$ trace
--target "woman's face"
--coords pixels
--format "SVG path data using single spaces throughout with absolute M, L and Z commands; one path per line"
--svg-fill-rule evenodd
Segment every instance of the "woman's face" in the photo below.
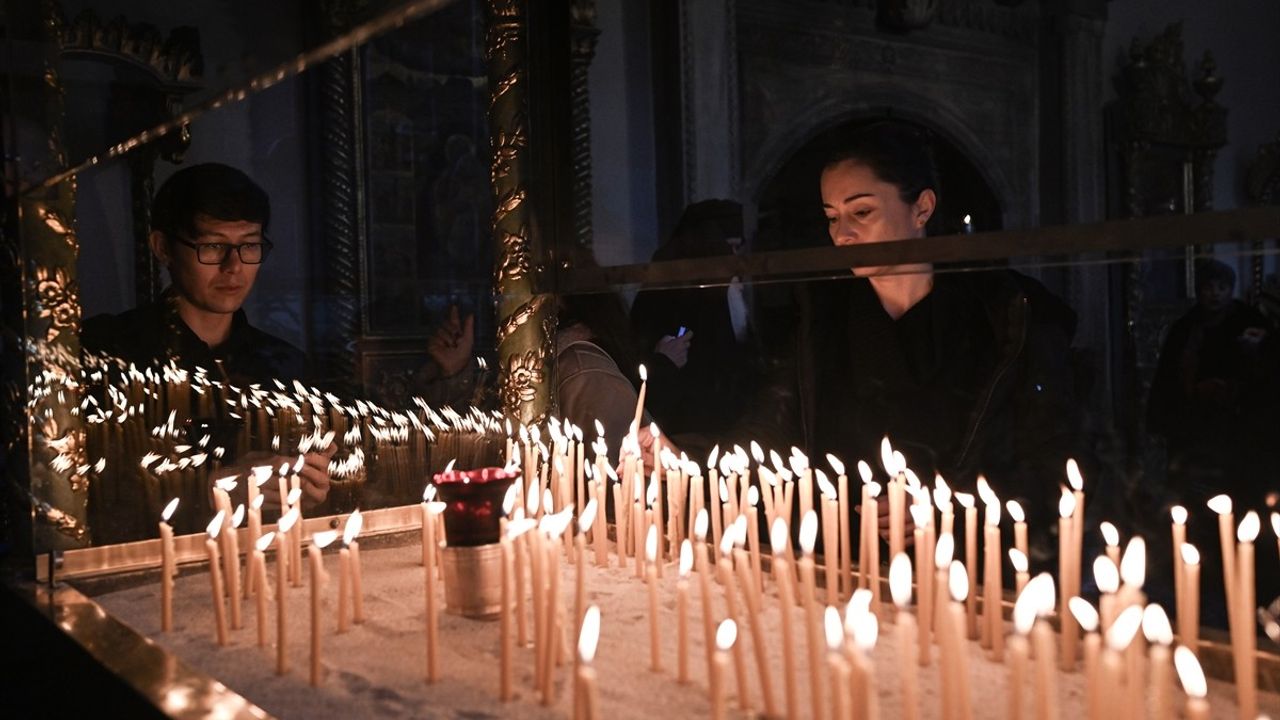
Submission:
M 821 177 L 821 192 L 831 240 L 838 246 L 891 241 L 924 237 L 926 224 L 936 205 L 934 190 L 925 189 L 914 203 L 903 202 L 898 187 L 882 180 L 867 166 L 854 160 L 846 160 L 825 170 Z M 854 267 L 854 275 L 873 276 L 908 271 L 912 269 L 900 266 Z

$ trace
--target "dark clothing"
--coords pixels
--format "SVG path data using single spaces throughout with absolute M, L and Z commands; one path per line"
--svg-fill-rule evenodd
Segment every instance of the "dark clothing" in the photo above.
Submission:
M 82 347 L 87 351 L 101 353 L 144 367 L 172 359 L 183 369 L 205 368 L 212 379 L 223 380 L 242 386 L 278 379 L 286 384 L 295 379 L 306 380 L 304 354 L 294 346 L 254 327 L 249 323 L 243 310 L 237 310 L 233 317 L 231 332 L 226 342 L 215 348 L 208 347 L 179 317 L 172 293 L 169 289 L 158 301 L 117 315 L 99 315 L 84 322 L 81 337 Z M 228 377 L 220 376 L 219 360 Z
M 978 473 L 984 474 L 1002 499 L 1023 498 L 1030 526 L 1042 530 L 1055 525 L 1057 486 L 1064 478 L 1065 460 L 1076 455 L 1077 413 L 1070 364 L 1070 344 L 1075 328 L 1075 313 L 1034 280 L 1010 271 L 936 274 L 932 292 L 895 321 L 886 313 L 868 279 L 815 282 L 806 301 L 800 373 L 803 429 L 811 458 L 831 451 L 850 465 L 864 459 L 878 470 L 881 440 L 887 435 L 922 480 L 930 485 L 933 473 L 940 473 L 955 489 L 972 492 Z

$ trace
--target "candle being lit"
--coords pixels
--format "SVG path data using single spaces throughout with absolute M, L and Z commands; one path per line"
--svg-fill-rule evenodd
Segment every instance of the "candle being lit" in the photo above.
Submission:
M 641 426 L 647 390 L 647 368 L 641 363 L 638 368 L 638 372 L 641 382 L 641 384 L 637 399 L 634 418 L 632 426 L 633 432 Z
M 169 523 L 179 503 L 179 498 L 175 497 L 164 508 L 159 526 L 162 555 L 161 580 L 161 632 L 169 632 L 172 628 L 172 601 L 176 563 L 173 529 Z
M 1180 681 L 1188 697 L 1185 709 L 1185 716 L 1187 720 L 1208 720 L 1210 712 L 1208 703 L 1206 699 L 1207 691 L 1207 682 L 1200 664 L 1194 653 L 1185 646 L 1179 646 L 1174 652 L 1174 664 Z

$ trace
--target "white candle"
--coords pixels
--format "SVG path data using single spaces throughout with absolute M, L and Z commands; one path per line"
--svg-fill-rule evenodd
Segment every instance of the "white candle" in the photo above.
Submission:
M 362 569 L 359 544 L 357 539 L 362 528 L 363 520 L 359 509 L 356 509 L 349 518 L 344 533 L 344 542 L 350 552 L 352 607 L 352 618 L 354 623 L 359 624 L 364 621 L 363 604 Z
M 833 712 L 832 717 L 836 720 L 842 720 L 853 717 L 851 705 L 850 686 L 851 670 L 843 655 L 844 631 L 839 612 L 835 607 L 828 606 L 825 611 L 824 623 L 826 640 L 828 649 L 828 667 L 830 678 Z M 816 677 L 812 680 L 816 683 Z
M 655 672 L 661 672 L 661 662 L 658 626 L 658 605 L 657 584 L 655 568 L 658 540 L 656 526 L 650 525 L 646 534 L 645 547 L 646 569 L 646 582 L 648 590 L 650 639 L 650 671 Z
M 1237 532 L 1238 541 L 1236 571 L 1239 581 L 1237 596 L 1238 607 L 1236 616 L 1240 626 L 1235 644 L 1238 661 L 1236 669 L 1236 685 L 1239 713 L 1241 717 L 1252 718 L 1258 716 L 1256 633 L 1254 620 L 1256 603 L 1255 570 L 1255 552 L 1254 543 L 1260 530 L 1260 519 L 1257 513 L 1251 510 L 1242 519 Z
M 172 518 L 180 499 L 175 497 L 167 504 L 162 513 L 162 519 L 159 524 L 162 555 L 161 580 L 161 632 L 167 632 L 172 629 L 172 599 L 176 566 L 176 559 L 172 526 L 167 522 Z
M 1194 652 L 1198 650 L 1200 583 L 1200 554 L 1197 548 L 1189 543 L 1183 543 L 1179 560 L 1184 578 L 1183 603 L 1178 609 L 1179 636 L 1182 643 Z
M 978 639 L 977 605 L 976 600 L 978 584 L 977 579 L 977 561 L 978 553 L 977 530 L 977 509 L 973 495 L 965 493 L 956 493 L 955 497 L 965 511 L 965 563 L 969 578 L 970 592 L 965 601 L 967 637 L 972 640 Z
M 786 549 L 789 538 L 787 524 L 781 517 L 772 523 L 770 537 L 772 550 L 774 557 L 774 578 L 778 585 L 777 593 L 780 613 L 784 664 L 783 671 L 784 677 L 786 712 L 788 718 L 797 718 L 798 708 L 793 651 L 792 610 L 795 594 L 792 585 L 792 574 L 787 557 Z
M 1074 595 L 1072 587 L 1073 568 L 1079 565 L 1074 553 L 1076 502 L 1075 494 L 1063 488 L 1059 504 L 1059 607 L 1065 610 L 1069 598 Z M 1065 671 L 1074 671 L 1078 641 L 1078 635 L 1073 616 L 1069 611 L 1060 613 L 1062 643 L 1060 647 L 1059 667 Z
M 1069 609 L 1084 632 L 1084 664 L 1087 716 L 1088 720 L 1098 720 L 1103 716 L 1098 687 L 1098 664 L 1101 639 L 1098 633 L 1099 623 L 1099 614 L 1093 606 L 1080 597 L 1072 597 L 1069 601 Z

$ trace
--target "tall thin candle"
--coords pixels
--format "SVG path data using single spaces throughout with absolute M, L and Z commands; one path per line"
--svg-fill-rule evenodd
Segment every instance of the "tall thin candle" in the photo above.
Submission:
M 251 558 L 250 574 L 254 579 L 256 607 L 257 638 L 259 647 L 265 647 L 267 643 L 267 633 L 268 623 L 267 610 L 268 588 L 266 582 L 265 551 L 269 548 L 274 540 L 275 532 L 270 532 L 257 538 Z
M 313 535 L 311 545 L 308 550 L 310 561 L 310 598 L 311 602 L 310 633 L 311 660 L 310 665 L 310 683 L 312 687 L 318 687 L 322 681 L 321 666 L 322 642 L 320 602 L 322 588 L 327 582 L 328 577 L 323 567 L 322 550 L 337 537 L 336 531 L 324 531 Z
M 693 563 L 693 553 L 691 541 L 686 537 L 680 545 L 679 558 L 679 567 L 677 585 L 677 682 L 684 684 L 689 682 L 688 649 L 688 579 Z
M 1182 601 L 1179 605 L 1177 617 L 1181 643 L 1189 648 L 1194 652 L 1198 649 L 1200 585 L 1200 554 L 1197 548 L 1189 543 L 1183 543 L 1179 560 L 1184 578 L 1184 584 Z
M 1072 597 L 1069 601 L 1069 610 L 1085 633 L 1083 642 L 1087 716 L 1088 720 L 1100 720 L 1103 713 L 1100 703 L 1098 684 L 1098 665 L 1101 640 L 1099 633 L 1099 616 L 1097 610 L 1087 601 L 1079 597 Z
M 288 671 L 287 638 L 286 609 L 287 605 L 286 592 L 288 569 L 288 559 L 291 553 L 292 543 L 289 533 L 300 517 L 296 509 L 291 509 L 282 516 L 277 526 L 276 544 L 277 574 L 276 596 L 277 606 L 277 660 L 276 671 L 278 675 L 282 675 Z
M 172 628 L 172 601 L 176 563 L 173 528 L 169 523 L 179 503 L 179 498 L 175 497 L 164 508 L 159 526 L 162 555 L 161 574 L 161 632 L 169 632 Z
M 600 624 L 600 612 L 598 606 L 592 605 L 586 611 L 581 619 L 581 630 L 579 634 L 577 656 L 579 660 L 577 675 L 579 688 L 574 699 L 574 717 L 580 720 L 600 720 L 601 714 L 598 697 L 596 673 L 592 665 L 598 643 Z
M 901 717 L 905 720 L 915 720 L 918 716 L 918 689 L 917 670 L 914 666 L 912 655 L 915 651 L 917 629 L 914 617 L 909 610 L 911 595 L 911 561 L 905 553 L 900 553 L 892 559 L 889 571 L 889 581 L 891 598 L 897 609 L 897 643 L 899 659 L 899 679 L 901 690 Z
M 1185 716 L 1187 720 L 1208 720 L 1210 713 L 1209 705 L 1206 699 L 1207 691 L 1207 684 L 1205 676 L 1198 660 L 1193 652 L 1184 646 L 1180 646 L 1174 652 L 1174 659 L 1175 667 L 1181 683 L 1188 697 L 1185 709 Z
M 1236 572 L 1238 577 L 1237 608 L 1237 619 L 1240 625 L 1235 645 L 1238 658 L 1236 669 L 1236 684 L 1239 713 L 1241 717 L 1253 718 L 1258 715 L 1256 632 L 1253 620 L 1256 603 L 1255 570 L 1255 550 L 1254 543 L 1260 530 L 1260 518 L 1255 511 L 1250 510 L 1243 518 L 1237 531 L 1237 557 Z
M 711 696 L 712 720 L 725 720 L 727 716 L 727 710 L 725 698 L 724 677 L 728 663 L 728 653 L 735 645 L 737 637 L 737 630 L 735 621 L 730 618 L 722 621 L 717 629 L 715 636 L 715 649 L 709 683 L 709 691 Z
M 219 534 L 222 530 L 224 522 L 224 511 L 220 510 L 214 517 L 207 528 L 206 552 L 208 557 L 212 596 L 215 619 L 215 638 L 219 646 L 225 646 L 228 641 L 225 601 L 223 590 L 222 572 L 219 560 L 219 550 L 217 540 Z
M 815 572 L 813 553 L 817 531 L 817 516 L 810 511 L 802 516 L 799 538 L 802 553 L 798 563 L 806 621 L 806 634 L 809 652 L 809 668 L 811 695 L 811 711 L 813 719 L 818 720 L 823 717 L 822 684 L 820 680 L 822 670 L 821 629 L 815 597 Z
M 795 678 L 792 619 L 793 601 L 795 594 L 792 584 L 792 574 L 788 560 L 787 547 L 789 536 L 787 524 L 782 518 L 776 518 L 771 526 L 770 539 L 774 562 L 774 578 L 778 585 L 778 597 L 783 650 L 783 666 L 786 714 L 789 719 L 797 717 L 798 707 Z
M 425 678 L 428 683 L 434 683 L 438 678 L 438 657 L 437 646 L 438 624 L 438 606 L 436 586 L 435 559 L 435 551 L 438 520 L 446 505 L 441 502 L 429 502 L 424 504 L 423 519 L 426 530 L 424 534 L 424 555 L 426 639 L 426 669 Z

